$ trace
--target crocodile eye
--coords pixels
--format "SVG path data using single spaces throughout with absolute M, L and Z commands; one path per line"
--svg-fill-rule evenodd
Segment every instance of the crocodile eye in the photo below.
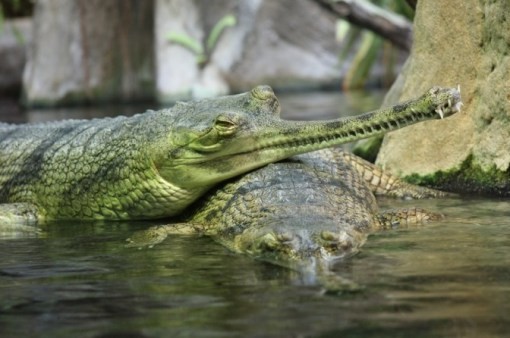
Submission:
M 226 116 L 218 116 L 215 122 L 214 126 L 217 131 L 220 135 L 230 135 L 234 133 L 237 129 L 238 125 L 238 123 L 231 118 Z

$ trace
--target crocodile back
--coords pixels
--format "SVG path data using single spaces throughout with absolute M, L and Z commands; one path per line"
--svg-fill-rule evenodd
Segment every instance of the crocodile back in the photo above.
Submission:
M 243 236 L 249 236 L 246 242 L 255 242 L 269 232 L 277 234 L 293 234 L 299 236 L 301 241 L 306 240 L 312 242 L 323 232 L 338 234 L 344 234 L 351 239 L 345 251 L 353 251 L 363 244 L 366 235 L 376 223 L 377 205 L 374 196 L 358 173 L 346 162 L 338 151 L 328 149 L 294 157 L 288 160 L 272 164 L 247 174 L 216 189 L 200 202 L 192 212 L 191 221 L 202 224 L 206 232 L 223 244 L 235 251 L 242 252 L 246 249 L 241 247 L 240 241 Z
M 155 198 L 153 192 L 157 189 L 156 176 L 147 156 L 147 147 L 151 137 L 155 137 L 146 124 L 150 123 L 151 113 L 145 113 L 128 118 L 122 117 L 87 120 L 71 120 L 27 125 L 0 125 L 0 203 L 11 203 L 20 202 L 34 204 L 43 216 L 50 219 L 134 219 L 138 215 L 130 215 L 141 208 L 150 209 L 139 203 L 142 196 L 146 204 Z M 162 212 L 156 207 L 154 202 L 154 212 Z

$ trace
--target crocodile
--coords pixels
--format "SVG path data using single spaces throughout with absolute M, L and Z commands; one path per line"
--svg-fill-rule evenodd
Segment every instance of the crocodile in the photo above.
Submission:
M 350 118 L 311 122 L 283 120 L 279 118 L 280 105 L 270 86 L 258 86 L 249 92 L 241 94 L 177 104 L 172 108 L 148 112 L 134 116 L 87 120 L 68 120 L 46 123 L 14 125 L 0 124 L 0 219 L 4 223 L 30 225 L 59 220 L 141 220 L 165 218 L 178 215 L 218 183 L 277 161 L 297 155 L 376 135 L 424 120 L 444 117 L 457 111 L 460 104 L 460 93 L 455 89 L 434 87 L 417 99 Z
M 410 184 L 365 160 L 339 148 L 330 148 L 294 156 L 263 167 L 222 183 L 189 208 L 180 219 L 181 222 L 155 226 L 135 233 L 128 240 L 128 247 L 151 247 L 165 240 L 169 234 L 186 235 L 207 235 L 232 251 L 309 274 L 307 278 L 320 278 L 322 283 L 333 289 L 340 284 L 336 275 L 329 273 L 336 263 L 358 252 L 370 233 L 376 231 L 424 223 L 444 218 L 443 215 L 418 208 L 411 208 L 380 211 L 375 197 L 381 195 L 409 199 L 446 197 L 452 194 L 428 188 Z M 444 110 L 458 111 L 460 104 L 451 101 Z
M 182 217 L 182 222 L 155 226 L 134 233 L 128 240 L 128 247 L 151 247 L 165 240 L 169 234 L 188 235 L 206 235 L 235 252 L 302 272 L 306 271 L 315 275 L 323 275 L 333 267 L 335 263 L 358 252 L 370 233 L 380 230 L 425 223 L 434 220 L 442 219 L 443 215 L 418 208 L 413 208 L 379 211 L 375 195 L 382 195 L 404 198 L 431 198 L 448 196 L 445 192 L 410 184 L 380 169 L 373 164 L 343 150 L 336 148 L 322 150 L 300 155 L 269 165 L 223 183 L 193 205 Z

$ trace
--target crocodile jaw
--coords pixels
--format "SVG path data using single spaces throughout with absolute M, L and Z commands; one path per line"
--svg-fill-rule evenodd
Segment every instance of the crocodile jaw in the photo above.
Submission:
M 265 117 L 261 122 L 255 117 L 251 126 L 218 145 L 216 150 L 213 145 L 205 152 L 183 150 L 161 168 L 162 175 L 176 185 L 192 188 L 209 186 L 271 163 L 296 155 L 382 134 L 422 121 L 447 117 L 459 111 L 461 104 L 459 91 L 453 87 L 445 89 L 434 87 L 421 97 L 389 108 L 385 108 L 354 117 L 327 121 L 284 121 L 275 116 Z

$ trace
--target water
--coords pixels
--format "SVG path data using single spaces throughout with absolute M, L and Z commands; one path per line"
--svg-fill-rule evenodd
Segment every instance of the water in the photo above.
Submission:
M 7 337 L 351 337 L 506 337 L 510 331 L 510 200 L 465 197 L 436 200 L 414 201 L 381 200 L 381 208 L 416 206 L 442 212 L 448 216 L 445 220 L 424 226 L 380 232 L 371 235 L 360 253 L 336 266 L 335 274 L 360 286 L 354 291 L 326 292 L 321 285 L 309 283 L 297 273 L 230 252 L 207 237 L 189 236 L 171 236 L 155 248 L 139 250 L 125 247 L 125 240 L 135 231 L 150 226 L 145 222 L 102 224 L 51 224 L 43 237 L 0 238 L 0 337 Z M 306 110 L 307 97 L 293 96 L 289 104 L 292 112 Z M 317 102 L 338 102 L 331 97 L 324 97 Z M 318 111 L 332 111 L 327 104 Z
M 13 336 L 82 337 L 312 337 L 503 337 L 510 331 L 510 240 L 509 201 L 501 200 L 459 198 L 430 201 L 383 201 L 385 206 L 415 205 L 441 211 L 449 216 L 445 221 L 409 229 L 387 231 L 371 235 L 360 253 L 337 266 L 335 273 L 361 286 L 357 291 L 325 294 L 321 285 L 307 285 L 296 273 L 240 255 L 234 255 L 208 238 L 191 236 L 172 236 L 155 248 L 138 250 L 124 247 L 124 242 L 134 231 L 146 227 L 144 223 L 97 225 L 69 224 L 51 225 L 45 238 L 0 239 L 0 336 L 5 337 Z

